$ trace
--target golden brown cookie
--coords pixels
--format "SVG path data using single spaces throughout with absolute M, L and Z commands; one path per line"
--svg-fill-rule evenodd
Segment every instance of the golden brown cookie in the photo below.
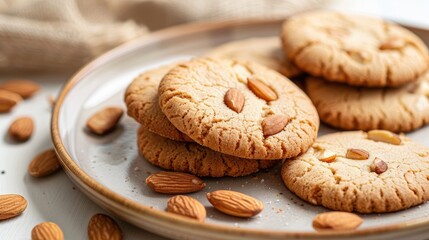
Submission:
M 273 37 L 253 38 L 229 42 L 218 47 L 210 51 L 207 55 L 213 57 L 234 59 L 244 61 L 252 61 L 260 64 L 277 71 L 287 77 L 295 77 L 303 73 L 293 63 L 289 61 L 282 50 L 279 38 L 277 37 Z
M 219 177 L 230 176 L 235 177 L 248 175 L 257 172 L 261 169 L 269 168 L 277 164 L 279 160 L 273 161 L 251 160 L 239 158 L 219 153 L 195 143 L 179 142 L 164 138 L 141 128 L 138 133 L 138 143 L 139 151 L 146 160 L 155 165 L 165 169 L 180 172 L 185 172 L 204 177 Z
M 429 199 L 429 149 L 405 137 L 398 137 L 388 132 L 378 131 L 368 133 L 357 131 L 352 132 L 342 132 L 330 134 L 318 138 L 314 145 L 303 155 L 285 162 L 282 168 L 282 178 L 287 187 L 301 198 L 315 205 L 321 205 L 332 210 L 353 211 L 364 213 L 378 213 L 398 211 L 423 203 Z
M 293 62 L 302 70 L 314 76 L 322 77 L 329 81 L 341 82 L 357 86 L 381 87 L 386 86 L 399 86 L 416 80 L 429 66 L 429 59 L 428 50 L 424 43 L 414 34 L 408 30 L 395 24 L 387 22 L 377 18 L 362 16 L 347 15 L 342 13 L 327 11 L 315 11 L 294 16 L 284 23 L 281 36 L 284 50 L 289 58 Z
M 315 140 L 319 125 L 319 121 L 317 113 L 309 98 L 295 85 L 289 80 L 277 72 L 255 63 L 249 62 L 242 63 L 223 59 L 200 58 L 178 65 L 165 75 L 159 86 L 159 96 L 161 109 L 174 126 L 198 143 L 221 153 L 249 159 L 279 159 L 293 157 L 305 152 Z
M 128 115 L 132 117 L 146 129 L 157 134 L 170 139 L 178 141 L 192 141 L 192 140 L 173 126 L 164 115 L 159 107 L 158 92 L 158 85 L 164 75 L 176 65 L 174 64 L 170 64 L 155 69 L 149 70 L 139 75 L 129 86 L 125 94 L 125 100 L 128 111 Z
M 307 78 L 306 83 L 306 91 L 318 111 L 321 120 L 329 125 L 346 130 L 362 130 L 383 129 L 395 132 L 405 132 L 414 130 L 421 127 L 429 122 L 429 71 L 419 78 L 417 82 L 408 84 L 398 88 L 359 88 L 337 83 L 328 83 L 320 79 L 312 77 Z

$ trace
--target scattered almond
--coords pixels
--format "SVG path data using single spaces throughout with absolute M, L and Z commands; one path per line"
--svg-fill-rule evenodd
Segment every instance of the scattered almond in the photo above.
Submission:
M 318 159 L 321 161 L 325 162 L 330 163 L 335 161 L 337 156 L 336 153 L 333 152 L 329 150 L 323 150 L 322 152 L 321 150 L 318 156 Z
M 224 97 L 224 101 L 227 106 L 234 111 L 238 113 L 239 113 L 242 111 L 244 104 L 245 100 L 244 96 L 238 89 L 234 88 L 230 88 L 226 93 Z
M 28 170 L 29 174 L 34 177 L 44 177 L 49 175 L 55 172 L 61 168 L 58 158 L 54 150 L 50 149 L 43 152 L 38 155 L 33 159 L 29 165 Z
M 0 84 L 0 89 L 6 90 L 18 94 L 23 98 L 25 99 L 30 97 L 34 95 L 38 90 L 39 92 L 40 86 L 36 82 L 28 80 L 10 80 Z
M 263 135 L 266 136 L 270 136 L 278 133 L 284 129 L 287 124 L 288 124 L 289 120 L 286 116 L 282 115 L 273 115 L 269 116 L 262 121 L 262 125 Z
M 102 214 L 95 214 L 90 220 L 88 226 L 88 236 L 89 240 L 119 240 L 123 239 L 122 231 L 118 224 L 110 217 L 106 215 Z
M 386 41 L 382 43 L 379 47 L 380 50 L 392 50 L 399 49 L 404 47 L 406 43 L 404 39 L 402 38 L 397 37 L 393 37 L 386 40 Z
M 383 160 L 379 158 L 375 158 L 373 163 L 370 168 L 372 169 L 370 170 L 378 174 L 381 174 L 387 171 L 388 167 L 387 163 L 383 161 Z
M 8 133 L 11 138 L 17 141 L 22 141 L 20 142 L 26 141 L 30 138 L 33 132 L 34 127 L 33 120 L 29 117 L 20 117 L 13 121 L 9 128 Z
M 208 193 L 207 194 L 207 198 L 214 208 L 226 214 L 238 217 L 251 217 L 256 215 L 262 211 L 264 206 L 262 202 L 254 198 L 244 194 L 238 192 L 225 190 L 218 190 Z
M 264 100 L 268 101 L 272 101 L 277 99 L 278 98 L 276 93 L 268 86 L 260 80 L 254 77 L 249 77 L 247 83 L 248 88 L 258 97 Z
M 393 133 L 389 131 L 383 130 L 372 130 L 368 132 L 368 139 L 375 140 L 373 141 L 378 141 L 388 143 L 395 145 L 400 145 L 401 143 L 401 139 L 398 135 Z
M 19 215 L 25 210 L 27 206 L 27 202 L 25 198 L 23 196 L 15 194 L 3 194 L 5 195 L 0 195 L 0 220 L 10 219 Z
M 363 221 L 360 217 L 352 213 L 344 212 L 338 212 L 329 212 L 318 214 L 313 220 L 313 226 L 317 231 L 332 230 L 351 230 L 355 229 L 361 225 Z
M 346 154 L 346 158 L 357 160 L 364 160 L 368 159 L 369 155 L 370 154 L 366 151 L 361 149 L 348 149 Z
M 92 132 L 99 135 L 102 135 L 110 131 L 116 126 L 123 114 L 123 110 L 121 108 L 117 107 L 107 107 L 95 113 L 87 122 L 87 128 Z
M 0 89 L 0 113 L 8 112 L 16 105 L 22 100 L 21 96 L 13 92 L 8 91 Z
M 34 240 L 64 240 L 64 236 L 62 231 L 60 227 L 56 224 L 52 222 L 44 222 L 39 224 L 34 227 L 31 233 L 31 239 Z
M 168 201 L 167 207 L 167 211 L 173 213 L 187 217 L 195 219 L 200 222 L 204 222 L 206 217 L 206 210 L 204 206 L 198 201 L 194 198 L 182 195 L 176 195 L 178 196 L 171 197 Z
M 202 190 L 206 185 L 201 179 L 193 175 L 185 173 L 175 172 L 157 172 L 159 173 L 152 174 L 146 179 L 146 183 L 148 187 L 154 191 L 159 193 L 174 194 L 183 194 L 187 193 L 196 192 Z

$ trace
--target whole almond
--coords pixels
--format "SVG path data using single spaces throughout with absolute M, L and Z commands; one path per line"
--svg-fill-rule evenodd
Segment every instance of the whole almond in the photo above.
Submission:
M 49 175 L 55 172 L 61 168 L 61 166 L 57 156 L 54 150 L 50 149 L 43 152 L 38 155 L 33 159 L 29 165 L 28 170 L 29 174 L 34 177 L 44 177 Z
M 288 124 L 289 120 L 286 116 L 282 115 L 273 115 L 269 116 L 262 121 L 262 127 L 263 135 L 266 136 L 270 136 L 278 133 L 284 129 L 287 124 Z
M 355 229 L 361 225 L 363 221 L 360 217 L 352 213 L 344 212 L 328 212 L 322 213 L 317 215 L 313 220 L 313 226 L 317 231 L 332 230 L 351 230 Z
M 16 105 L 22 100 L 21 96 L 13 92 L 8 91 L 0 89 L 0 113 L 8 112 Z
M 201 179 L 193 175 L 185 173 L 175 172 L 157 172 L 159 173 L 152 174 L 146 179 L 146 183 L 148 187 L 154 191 L 159 193 L 174 194 L 183 194 L 187 193 L 196 192 L 202 190 L 206 185 Z
M 405 40 L 402 38 L 397 37 L 393 37 L 386 40 L 386 41 L 381 44 L 380 43 L 379 49 L 382 50 L 393 50 L 403 48 L 406 44 Z
M 389 131 L 383 130 L 372 130 L 368 132 L 368 139 L 372 139 L 371 140 L 383 142 L 395 145 L 400 145 L 401 143 L 401 139 L 398 135 L 393 133 Z
M 119 240 L 123 239 L 122 232 L 122 231 L 118 224 L 110 217 L 106 215 L 102 214 L 95 214 L 90 220 L 88 226 L 88 236 L 89 240 Z
M 264 100 L 268 101 L 272 101 L 277 99 L 278 97 L 276 93 L 268 86 L 260 80 L 255 77 L 249 77 L 247 83 L 248 88 L 258 97 Z
M 329 150 L 324 150 L 319 153 L 318 158 L 319 160 L 325 162 L 330 163 L 335 161 L 337 156 L 336 153 L 333 152 Z
M 251 217 L 256 215 L 262 211 L 264 206 L 262 202 L 254 198 L 244 194 L 238 192 L 225 190 L 218 190 L 208 193 L 207 194 L 207 198 L 214 208 L 226 214 L 238 217 Z
M 87 124 L 87 128 L 92 132 L 99 135 L 102 135 L 109 132 L 110 131 L 116 126 L 123 114 L 123 110 L 121 108 L 117 107 L 107 107 L 95 113 L 92 117 L 88 119 Z
M 388 167 L 387 163 L 381 159 L 376 157 L 374 160 L 374 161 L 370 168 L 372 169 L 370 170 L 378 174 L 381 174 L 387 171 Z
M 12 92 L 19 94 L 21 97 L 25 99 L 30 97 L 34 95 L 38 90 L 39 92 L 40 86 L 36 82 L 28 80 L 10 80 L 0 84 L 0 89 L 6 90 Z
M 347 158 L 355 160 L 364 160 L 368 159 L 369 155 L 370 154 L 366 151 L 361 149 L 348 149 L 346 155 Z
M 20 117 L 13 121 L 9 128 L 8 132 L 10 137 L 15 140 L 18 141 L 22 141 L 20 142 L 26 141 L 30 138 L 33 132 L 34 127 L 33 120 L 29 117 Z
M 173 213 L 187 217 L 195 219 L 200 222 L 204 222 L 206 217 L 206 210 L 204 206 L 198 201 L 194 198 L 182 195 L 176 195 L 178 196 L 171 197 L 168 201 L 167 207 L 167 211 Z
M 244 104 L 245 100 L 244 96 L 238 89 L 234 88 L 230 88 L 226 93 L 224 97 L 224 101 L 227 106 L 234 111 L 238 113 L 239 113 L 242 111 Z
M 15 194 L 3 194 L 5 195 L 0 195 L 0 220 L 10 219 L 19 215 L 25 210 L 27 206 L 27 202 L 25 198 L 23 196 Z
M 39 224 L 34 227 L 31 233 L 31 239 L 34 240 L 64 240 L 64 236 L 62 231 L 60 227 L 56 224 L 52 222 L 44 222 Z

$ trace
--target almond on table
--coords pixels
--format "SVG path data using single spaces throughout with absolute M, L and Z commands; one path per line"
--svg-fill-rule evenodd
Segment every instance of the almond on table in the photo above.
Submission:
M 172 194 L 182 194 L 196 192 L 202 190 L 206 185 L 201 179 L 193 175 L 185 173 L 175 172 L 157 172 L 159 173 L 152 174 L 146 179 L 146 183 L 148 187 L 154 191 L 159 193 Z
M 52 174 L 60 169 L 61 167 L 59 160 L 54 149 L 50 149 L 41 153 L 34 158 L 30 163 L 28 167 L 28 171 L 31 176 L 36 177 L 44 177 Z
M 26 99 L 32 96 L 39 91 L 40 87 L 39 84 L 33 81 L 29 80 L 10 80 L 0 84 L 0 89 L 6 90 L 18 94 L 23 98 Z
M 256 215 L 262 211 L 264 207 L 262 202 L 254 198 L 239 192 L 226 190 L 219 190 L 207 193 L 207 198 L 214 208 L 226 214 L 238 217 L 251 217 Z
M 88 239 L 91 240 L 119 240 L 123 239 L 123 234 L 121 229 L 117 223 L 110 217 L 104 214 L 95 214 L 90 220 L 88 226 Z
M 44 222 L 39 224 L 34 227 L 31 233 L 31 239 L 34 240 L 64 240 L 64 235 L 60 227 L 56 224 L 52 222 Z
M 22 101 L 22 97 L 18 94 L 5 90 L 1 90 L 0 88 L 0 113 L 10 112 L 15 105 Z
M 2 220 L 9 219 L 15 217 L 19 215 L 26 209 L 27 205 L 27 201 L 23 196 L 16 194 L 3 194 L 5 195 L 0 195 L 0 221 Z
M 28 140 L 32 135 L 34 127 L 34 124 L 32 118 L 28 117 L 19 117 L 13 121 L 8 130 L 8 133 L 11 138 L 17 141 L 23 142 Z
M 89 130 L 94 133 L 98 135 L 102 135 L 107 133 L 111 131 L 117 124 L 121 118 L 123 114 L 123 112 L 122 108 L 116 107 L 107 107 L 97 112 L 89 118 L 86 125 Z
M 198 201 L 194 198 L 183 195 L 176 195 L 178 196 L 171 197 L 168 201 L 167 207 L 167 211 L 173 213 L 187 217 L 195 219 L 200 222 L 205 222 L 206 214 L 206 210 L 204 206 Z

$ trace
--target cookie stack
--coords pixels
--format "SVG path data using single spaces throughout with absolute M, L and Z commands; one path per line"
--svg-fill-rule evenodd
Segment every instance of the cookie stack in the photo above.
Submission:
M 243 176 L 274 165 L 281 159 L 294 157 L 305 152 L 315 141 L 319 125 L 318 115 L 309 98 L 289 80 L 275 71 L 253 62 L 211 58 L 198 58 L 184 63 L 169 65 L 145 72 L 132 82 L 126 92 L 125 99 L 129 115 L 142 125 L 138 133 L 138 144 L 141 154 L 152 164 L 168 170 L 191 173 L 200 176 L 220 177 L 225 176 Z
M 306 91 L 317 109 L 322 122 L 337 128 L 347 130 L 364 130 L 381 129 L 397 132 L 408 132 L 421 127 L 429 122 L 429 74 L 427 70 L 429 66 L 429 60 L 428 49 L 419 37 L 404 28 L 377 18 L 347 15 L 335 12 L 317 11 L 295 16 L 284 23 L 281 37 L 284 50 L 289 58 L 297 67 L 312 76 L 306 79 Z

